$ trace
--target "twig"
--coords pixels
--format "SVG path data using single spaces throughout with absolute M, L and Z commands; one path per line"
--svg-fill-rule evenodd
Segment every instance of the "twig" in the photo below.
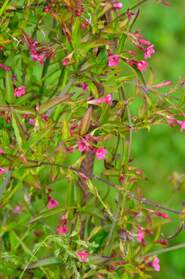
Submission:
M 185 248 L 185 243 L 180 243 L 182 244 L 175 245 L 168 248 L 160 249 L 147 254 L 141 257 L 143 258 L 157 255 L 168 252 L 179 249 Z
M 166 207 L 149 200 L 145 198 L 139 199 L 141 198 L 137 198 L 134 194 L 123 188 L 122 191 L 126 192 L 131 199 L 137 200 L 137 201 L 150 206 L 167 211 L 174 214 L 181 215 L 182 215 L 182 211 L 180 211 Z M 114 183 L 107 180 L 98 176 L 94 176 L 94 178 L 99 180 L 107 184 L 112 187 L 117 188 L 118 186 L 114 184 Z
M 132 142 L 133 130 L 133 126 L 131 114 L 127 103 L 126 108 L 127 114 L 129 126 L 129 136 L 128 151 L 128 162 L 130 161 L 131 157 Z M 123 99 L 127 102 L 126 96 L 124 91 L 123 87 L 120 88 Z

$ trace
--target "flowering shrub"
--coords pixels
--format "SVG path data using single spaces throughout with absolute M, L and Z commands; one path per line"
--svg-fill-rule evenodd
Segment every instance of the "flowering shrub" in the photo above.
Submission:
M 134 30 L 134 25 L 139 15 L 138 7 L 148 0 L 140 1 L 128 10 L 124 10 L 124 2 L 100 0 L 65 0 L 35 1 L 4 1 L 0 9 L 2 31 L 0 37 L 0 109 L 1 113 L 0 128 L 1 183 L 0 194 L 1 220 L 1 247 L 0 274 L 6 278 L 152 278 L 152 272 L 160 272 L 159 254 L 177 248 L 168 246 L 168 239 L 163 238 L 163 225 L 169 222 L 176 216 L 181 221 L 183 216 L 183 212 L 157 204 L 145 198 L 140 187 L 141 181 L 145 178 L 143 172 L 133 165 L 132 150 L 133 135 L 139 131 L 151 128 L 162 123 L 181 130 L 185 130 L 184 109 L 184 96 L 178 92 L 182 82 L 173 87 L 171 81 L 161 81 L 156 84 L 150 61 L 153 55 L 159 55 L 152 42 L 148 41 L 141 32 Z M 155 1 L 167 6 L 168 1 Z M 177 249 L 185 246 L 180 244 Z

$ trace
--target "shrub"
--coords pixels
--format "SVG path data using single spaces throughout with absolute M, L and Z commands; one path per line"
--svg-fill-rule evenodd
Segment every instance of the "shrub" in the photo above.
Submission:
M 96 0 L 5 1 L 0 7 L 1 23 L 0 48 L 0 109 L 1 113 L 0 128 L 1 183 L 0 194 L 1 218 L 1 250 L 0 273 L 5 278 L 150 278 L 151 272 L 160 270 L 158 254 L 177 247 L 159 248 L 168 245 L 168 239 L 162 237 L 162 226 L 171 221 L 174 215 L 181 220 L 183 212 L 157 204 L 145 198 L 140 186 L 145 177 L 143 171 L 134 166 L 132 155 L 132 143 L 135 133 L 140 130 L 147 130 L 162 123 L 172 126 L 179 126 L 181 130 L 185 130 L 184 112 L 184 95 L 178 93 L 183 81 L 175 86 L 169 80 L 156 83 L 150 59 L 155 53 L 155 46 L 138 31 L 133 31 L 135 22 L 139 15 L 139 8 L 146 0 L 141 1 L 125 11 L 123 2 Z M 167 6 L 167 1 L 158 1 Z M 183 243 L 176 248 L 184 247 Z

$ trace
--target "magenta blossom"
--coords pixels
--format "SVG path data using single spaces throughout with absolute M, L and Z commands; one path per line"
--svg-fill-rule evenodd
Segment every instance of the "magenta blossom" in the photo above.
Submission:
M 99 160 L 103 160 L 105 157 L 107 153 L 107 150 L 104 148 L 99 148 L 95 150 L 95 154 L 97 159 Z
M 0 175 L 2 175 L 8 171 L 4 168 L 1 168 L 0 166 Z
M 180 125 L 181 129 L 182 130 L 180 131 L 185 130 L 185 121 L 183 121 L 177 120 L 177 124 Z
M 130 10 L 129 9 L 126 11 L 126 15 L 128 19 L 128 21 L 131 21 L 133 16 L 136 14 L 134 13 Z
M 154 45 L 152 44 L 148 46 L 144 51 L 144 58 L 146 59 L 151 58 L 151 57 L 155 52 Z
M 4 154 L 4 151 L 1 147 L 0 150 L 0 155 Z
M 23 96 L 25 94 L 26 90 L 25 86 L 21 86 L 19 87 L 14 89 L 14 96 L 19 97 Z
M 35 124 L 35 119 L 34 118 L 30 118 L 28 121 L 28 123 L 32 126 L 36 125 Z
M 56 230 L 57 234 L 62 235 L 66 235 L 67 233 L 67 227 L 64 223 L 63 225 L 59 225 Z
M 144 241 L 144 232 L 142 228 L 139 228 L 137 232 L 137 240 L 140 244 L 141 243 Z
M 140 61 L 137 63 L 137 67 L 140 72 L 141 70 L 141 72 L 146 70 L 148 66 L 148 63 L 146 61 L 142 60 L 143 61 Z
M 114 3 L 113 4 L 113 8 L 116 9 L 122 9 L 123 5 L 121 2 L 116 2 Z
M 22 211 L 22 207 L 19 205 L 18 205 L 13 209 L 13 213 L 16 214 L 20 214 Z
M 81 82 L 81 87 L 85 92 L 88 88 L 88 84 L 84 82 L 82 84 Z
M 10 71 L 11 69 L 11 68 L 5 65 L 0 63 L 0 68 L 4 70 L 5 71 Z
M 78 147 L 78 150 L 81 152 L 87 152 L 89 150 L 89 146 L 88 142 L 84 139 L 79 139 L 81 140 L 77 143 Z
M 110 67 L 114 67 L 118 65 L 119 61 L 119 55 L 115 54 L 113 55 L 109 55 L 108 58 L 108 66 Z
M 158 257 L 154 257 L 153 262 L 152 260 L 152 265 L 155 271 L 159 272 L 160 270 L 160 264 L 159 263 L 160 261 Z
M 164 87 L 169 86 L 173 83 L 171 82 L 173 81 L 168 80 L 164 81 L 160 83 L 153 85 L 152 84 L 152 88 L 160 88 Z
M 38 61 L 42 66 L 44 64 L 45 56 L 44 54 L 40 54 L 34 51 L 31 52 L 31 56 L 33 60 L 34 61 Z
M 88 101 L 89 104 L 93 104 L 97 105 L 102 103 L 106 103 L 107 104 L 112 105 L 112 96 L 113 95 L 109 94 L 107 96 L 100 98 Z
M 161 217 L 165 219 L 168 219 L 169 218 L 168 214 L 158 211 L 159 212 L 155 212 L 156 216 Z
M 84 250 L 80 250 L 82 251 L 77 251 L 76 253 L 79 258 L 81 262 L 87 262 L 88 260 L 88 255 L 89 255 L 88 251 Z
M 177 121 L 179 121 L 175 118 L 170 116 L 168 118 L 167 116 L 167 121 L 170 126 L 173 127 L 177 125 L 178 124 Z
M 47 205 L 48 209 L 53 209 L 57 207 L 59 203 L 58 202 L 58 201 L 49 196 L 48 199 L 48 204 Z

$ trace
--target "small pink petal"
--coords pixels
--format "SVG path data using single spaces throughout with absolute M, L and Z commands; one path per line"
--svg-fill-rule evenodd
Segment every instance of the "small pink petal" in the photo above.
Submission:
M 137 241 L 140 243 L 142 243 L 144 239 L 144 232 L 142 228 L 139 228 L 137 234 Z
M 35 119 L 31 118 L 28 120 L 28 123 L 33 126 L 35 125 Z
M 58 201 L 52 198 L 49 198 L 48 204 L 47 205 L 48 209 L 53 209 L 57 207 L 59 203 L 58 202 Z
M 161 212 L 157 211 L 159 212 L 155 212 L 156 216 L 161 217 L 165 219 L 168 219 L 169 218 L 168 214 Z
M 112 96 L 113 95 L 109 94 L 106 96 L 101 98 L 95 99 L 88 101 L 89 104 L 92 104 L 97 105 L 102 103 L 106 103 L 110 105 L 112 105 Z
M 66 235 L 67 233 L 67 226 L 65 225 L 59 225 L 56 230 L 57 234 L 62 235 Z
M 88 84 L 84 82 L 85 83 L 81 83 L 81 87 L 85 92 L 88 88 Z
M 26 90 L 25 86 L 21 86 L 19 87 L 14 89 L 14 96 L 19 97 L 23 96 L 25 94 Z
M 11 69 L 11 68 L 5 65 L 0 63 L 0 68 L 1 68 L 5 71 L 10 71 Z
M 108 58 L 108 66 L 110 67 L 114 67 L 118 65 L 119 61 L 119 55 L 115 54 L 113 55 L 109 55 Z
M 121 2 L 115 2 L 117 3 L 113 3 L 113 8 L 116 9 L 122 9 L 123 5 Z
M 38 61 L 41 65 L 44 64 L 45 56 L 44 54 L 40 54 L 36 53 L 38 52 L 32 51 L 31 56 L 33 60 L 34 61 Z
M 137 67 L 140 72 L 141 70 L 141 72 L 146 70 L 148 66 L 148 63 L 146 61 L 142 60 L 143 61 L 140 61 L 137 63 Z
M 0 167 L 0 175 L 2 175 L 7 172 L 7 169 L 3 168 Z
M 79 258 L 81 262 L 87 262 L 88 261 L 88 257 L 89 255 L 88 251 L 84 250 L 80 250 L 82 251 L 77 251 L 76 253 Z
M 152 85 L 153 88 L 159 88 L 169 86 L 172 84 L 172 81 L 168 80 L 163 82 L 162 82 L 155 85 Z
M 99 148 L 95 150 L 95 154 L 97 159 L 99 160 L 103 160 L 105 157 L 107 153 L 107 150 L 104 148 Z
M 158 257 L 155 257 L 152 262 L 152 265 L 155 271 L 159 272 L 160 270 L 160 264 L 159 263 L 160 261 Z
M 89 149 L 88 143 L 83 139 L 81 140 L 77 143 L 78 147 L 78 150 L 81 152 L 87 152 Z
M 146 48 L 144 52 L 144 58 L 147 59 L 151 58 L 152 55 L 155 54 L 154 44 L 153 46 L 152 44 Z
M 13 213 L 16 214 L 20 214 L 22 211 L 22 207 L 18 205 L 13 209 Z

